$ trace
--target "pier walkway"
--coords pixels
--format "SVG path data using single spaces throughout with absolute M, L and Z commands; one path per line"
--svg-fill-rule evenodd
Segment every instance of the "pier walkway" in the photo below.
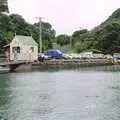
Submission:
M 32 63 L 29 61 L 9 61 L 7 62 L 1 62 L 0 65 L 2 67 L 7 67 L 11 70 L 10 71 L 16 70 L 15 69 L 21 65 Z
M 25 64 L 27 62 L 25 61 L 10 61 L 8 62 L 1 62 L 0 65 L 1 66 L 14 65 L 21 64 Z

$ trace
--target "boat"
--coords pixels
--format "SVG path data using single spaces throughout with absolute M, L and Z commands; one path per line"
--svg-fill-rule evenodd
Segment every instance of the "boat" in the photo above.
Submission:
M 8 67 L 0 67 L 0 73 L 5 73 L 10 71 L 10 68 Z

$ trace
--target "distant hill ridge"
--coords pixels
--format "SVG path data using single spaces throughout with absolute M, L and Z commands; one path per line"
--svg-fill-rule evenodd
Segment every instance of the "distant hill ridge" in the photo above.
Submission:
M 114 12 L 113 12 L 111 16 L 107 17 L 109 18 L 103 22 L 99 25 L 94 28 L 93 31 L 98 29 L 103 28 L 108 25 L 114 23 L 120 24 L 120 8 L 119 8 Z
M 110 53 L 115 50 L 120 48 L 120 8 L 118 9 L 114 12 L 113 12 L 111 16 L 109 16 L 107 20 L 104 21 L 104 22 L 97 26 L 93 29 L 92 30 L 87 32 L 87 33 L 80 35 L 79 36 L 77 39 L 78 39 L 77 44 L 75 47 L 79 48 L 77 49 L 78 53 L 79 51 L 83 51 L 91 49 L 94 49 L 102 51 L 105 53 Z

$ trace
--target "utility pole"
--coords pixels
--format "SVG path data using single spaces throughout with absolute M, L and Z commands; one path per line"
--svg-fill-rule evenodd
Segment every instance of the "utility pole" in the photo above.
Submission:
M 70 36 L 70 52 L 72 48 L 72 36 Z
M 37 17 L 37 18 L 39 21 L 39 53 L 42 53 L 42 17 Z

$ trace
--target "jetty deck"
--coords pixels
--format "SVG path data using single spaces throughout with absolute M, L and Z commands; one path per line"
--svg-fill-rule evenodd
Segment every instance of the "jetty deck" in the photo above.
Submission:
M 0 65 L 1 67 L 6 68 L 4 67 L 9 68 L 9 71 L 14 71 L 14 70 L 22 65 L 30 64 L 32 62 L 24 61 L 11 61 L 7 62 L 1 62 Z
M 7 62 L 1 62 L 0 65 L 1 66 L 14 65 L 19 64 L 23 64 L 27 62 L 23 61 L 9 61 Z

